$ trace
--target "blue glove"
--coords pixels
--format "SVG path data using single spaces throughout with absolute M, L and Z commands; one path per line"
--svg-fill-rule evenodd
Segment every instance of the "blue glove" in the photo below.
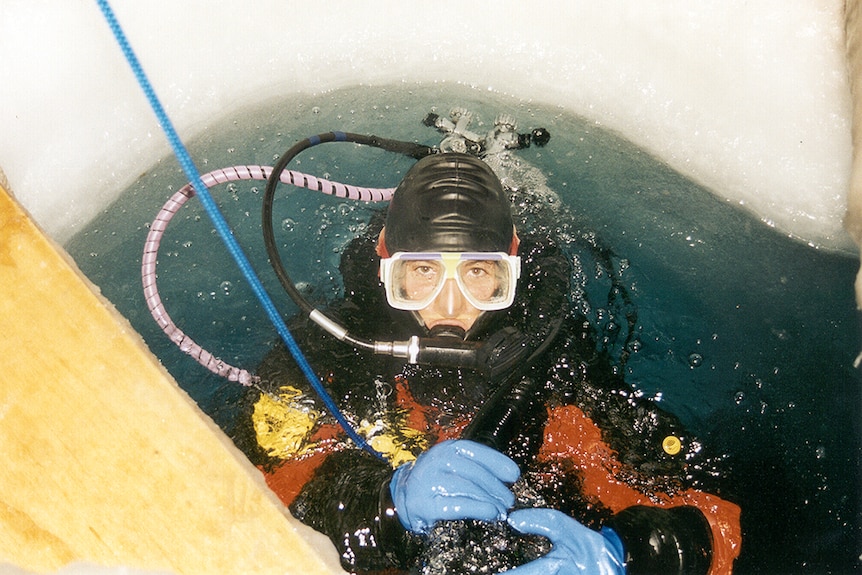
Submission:
M 519 532 L 547 537 L 552 543 L 552 549 L 547 555 L 507 572 L 507 575 L 573 575 L 585 573 L 607 575 L 625 575 L 624 553 L 621 541 L 614 531 L 606 528 L 599 532 L 591 530 L 558 510 L 543 508 L 517 510 L 509 514 L 508 523 Z
M 397 469 L 390 483 L 390 490 L 400 522 L 408 530 L 417 533 L 426 533 L 438 520 L 475 519 L 485 521 L 502 520 L 515 501 L 515 497 L 506 484 L 514 483 L 520 475 L 519 467 L 507 456 L 487 446 L 468 440 L 449 440 L 434 446 L 419 456 L 415 462 L 404 464 Z

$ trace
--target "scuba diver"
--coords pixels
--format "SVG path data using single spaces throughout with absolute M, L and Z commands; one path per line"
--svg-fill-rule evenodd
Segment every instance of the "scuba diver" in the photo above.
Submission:
M 706 490 L 717 473 L 711 460 L 675 417 L 632 392 L 605 353 L 598 350 L 589 324 L 569 299 L 572 262 L 552 239 L 515 228 L 508 194 L 490 166 L 474 155 L 453 151 L 425 156 L 412 166 L 396 190 L 386 212 L 373 218 L 366 232 L 347 245 L 340 262 L 345 294 L 326 311 L 351 331 L 386 340 L 422 341 L 427 353 L 424 363 L 350 348 L 303 316 L 290 326 L 300 347 L 352 424 L 385 459 L 379 459 L 351 443 L 305 383 L 288 351 L 280 345 L 267 355 L 257 372 L 260 382 L 245 393 L 232 435 L 296 518 L 328 536 L 338 551 L 344 568 L 353 573 L 450 573 L 510 571 L 516 575 L 594 573 L 729 573 L 740 548 L 739 508 Z

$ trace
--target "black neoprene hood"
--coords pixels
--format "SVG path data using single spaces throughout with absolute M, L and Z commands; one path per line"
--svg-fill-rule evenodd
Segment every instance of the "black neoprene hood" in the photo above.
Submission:
M 498 178 L 487 164 L 472 155 L 456 153 L 441 153 L 425 157 L 411 168 L 397 188 L 390 203 L 385 224 L 385 247 L 390 254 L 401 251 L 418 252 L 438 251 L 449 252 L 475 251 L 480 252 L 510 252 L 514 230 L 509 200 Z

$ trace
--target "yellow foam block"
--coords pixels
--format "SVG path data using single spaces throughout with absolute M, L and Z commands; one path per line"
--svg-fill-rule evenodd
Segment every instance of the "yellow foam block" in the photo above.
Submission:
M 4 189 L 0 187 L 0 562 L 39 572 L 54 571 L 71 562 L 183 573 L 339 573 L 337 557 L 326 539 L 294 520 L 266 487 L 260 475 L 159 364 L 130 326 L 80 273 L 65 253 L 43 234 Z

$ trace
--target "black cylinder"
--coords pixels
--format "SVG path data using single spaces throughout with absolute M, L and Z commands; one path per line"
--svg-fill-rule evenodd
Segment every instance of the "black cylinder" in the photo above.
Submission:
M 605 524 L 618 534 L 623 543 L 625 554 L 627 575 L 699 575 L 708 573 L 712 559 L 712 532 L 707 519 L 698 508 L 691 506 L 664 508 L 645 506 L 632 506 L 616 514 Z
M 481 443 L 504 453 L 514 436 L 520 429 L 531 408 L 532 403 L 536 400 L 538 387 L 537 383 L 531 378 L 525 377 L 505 389 L 501 390 L 502 397 L 493 396 L 486 402 L 464 431 L 461 437 Z

